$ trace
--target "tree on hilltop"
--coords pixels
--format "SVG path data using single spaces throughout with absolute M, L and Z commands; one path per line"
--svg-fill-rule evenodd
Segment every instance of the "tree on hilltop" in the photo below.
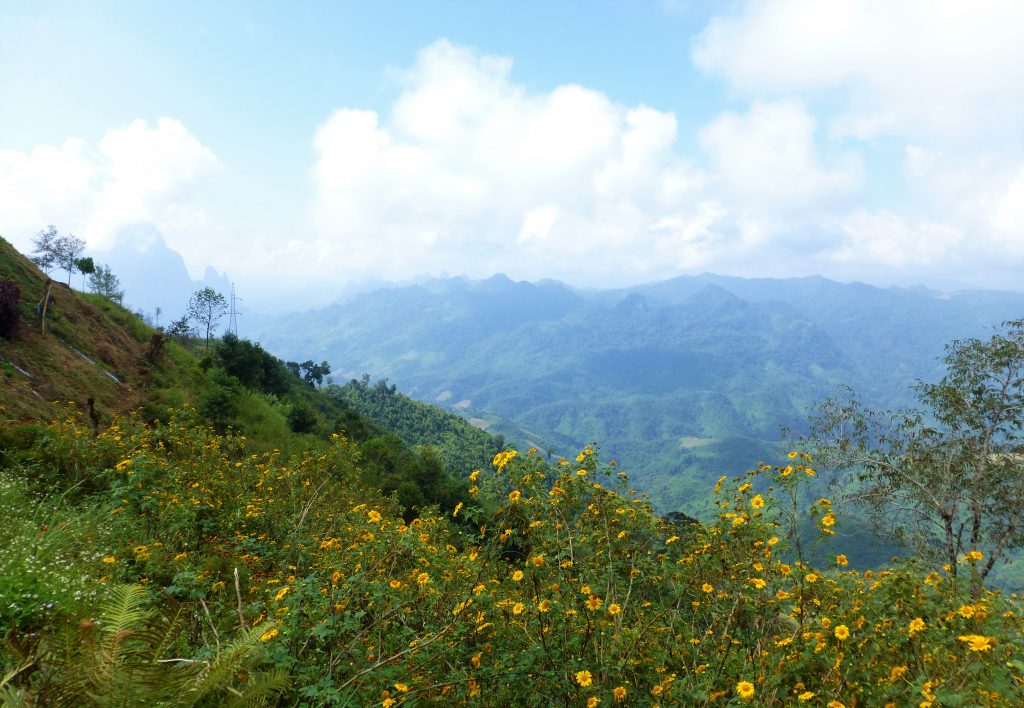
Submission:
M 205 328 L 205 343 L 204 352 L 208 351 L 210 338 L 217 328 L 219 321 L 228 310 L 226 298 L 220 293 L 209 287 L 206 287 L 192 294 L 188 307 L 188 318 L 198 323 L 201 328 Z
M 123 299 L 124 293 L 120 288 L 120 283 L 118 277 L 114 274 L 109 266 L 101 265 L 95 265 L 93 272 L 89 276 L 89 286 L 94 292 L 107 298 L 114 302 L 121 304 Z
M 47 276 L 58 264 L 57 259 L 58 242 L 61 236 L 55 226 L 50 225 L 38 232 L 32 241 L 34 248 L 31 258 Z
M 76 237 L 72 234 L 58 238 L 55 245 L 55 257 L 57 265 L 68 273 L 68 285 L 70 286 L 71 278 L 76 268 L 77 263 L 86 245 L 85 241 Z

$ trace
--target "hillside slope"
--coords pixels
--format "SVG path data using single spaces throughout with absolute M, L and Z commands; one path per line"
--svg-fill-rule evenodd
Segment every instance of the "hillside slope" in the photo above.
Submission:
M 95 398 L 96 407 L 106 414 L 128 410 L 140 404 L 145 390 L 151 383 L 151 369 L 145 359 L 151 333 L 135 317 L 102 298 L 75 291 L 62 282 L 52 282 L 45 326 L 36 308 L 44 299 L 49 279 L 28 259 L 19 253 L 5 240 L 0 237 L 0 278 L 14 282 L 21 292 L 20 311 L 21 318 L 20 335 L 14 340 L 0 339 L 0 367 L 3 373 L 4 386 L 0 390 L 0 403 L 11 418 L 29 420 L 52 417 L 65 400 L 84 405 L 89 398 Z
M 34 424 L 64 416 L 70 405 L 97 431 L 117 414 L 139 409 L 146 421 L 166 421 L 183 405 L 194 407 L 201 419 L 221 432 L 231 430 L 250 438 L 255 447 L 265 450 L 302 450 L 312 448 L 336 433 L 348 437 L 366 457 L 362 470 L 364 484 L 395 494 L 403 507 L 410 510 L 437 503 L 449 510 L 465 498 L 464 474 L 491 461 L 502 442 L 437 408 L 390 396 L 374 403 L 371 418 L 342 396 L 333 395 L 298 377 L 260 345 L 228 335 L 207 347 L 201 342 L 181 342 L 162 336 L 133 314 L 102 297 L 73 290 L 49 279 L 28 259 L 0 239 L 0 279 L 14 282 L 21 293 L 19 334 L 12 339 L 0 338 L 0 360 L 5 384 L 0 390 L 0 421 Z M 44 326 L 35 306 L 50 286 L 51 296 Z

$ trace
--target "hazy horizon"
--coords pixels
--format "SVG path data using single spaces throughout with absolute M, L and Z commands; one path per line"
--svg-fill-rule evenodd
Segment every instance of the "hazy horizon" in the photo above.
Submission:
M 0 86 L 7 108 L 0 117 L 0 233 L 26 252 L 33 234 L 48 224 L 83 238 L 100 261 L 133 225 L 157 231 L 198 281 L 209 267 L 228 276 L 255 304 L 292 296 L 314 303 L 332 300 L 347 284 L 464 274 L 479 278 L 501 271 L 518 280 L 558 279 L 577 287 L 620 287 L 706 272 L 743 277 L 820 275 L 839 282 L 1021 291 L 1024 243 L 1024 5 L 1010 3 L 904 2 L 662 2 L 526 5 L 517 2 L 252 5 L 242 2 L 142 5 L 116 0 L 87 4 L 52 1 L 0 9 Z M 120 247 L 146 249 L 141 237 Z

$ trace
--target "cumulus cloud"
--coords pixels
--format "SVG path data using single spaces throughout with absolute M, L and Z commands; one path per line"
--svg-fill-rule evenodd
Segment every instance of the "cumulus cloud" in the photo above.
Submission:
M 742 203 L 766 206 L 773 212 L 786 211 L 796 208 L 806 209 L 809 205 L 831 197 L 855 192 L 863 179 L 859 156 L 849 151 L 836 157 L 832 165 L 823 165 L 815 140 L 816 121 L 799 102 L 792 100 L 755 102 L 747 113 L 725 112 L 701 130 L 699 136 L 701 146 L 709 156 L 717 179 L 721 181 L 729 194 Z
M 832 125 L 837 132 L 862 138 L 886 135 L 971 136 L 980 140 L 1012 134 L 1024 116 L 1024 4 L 1010 0 L 979 0 L 967 3 L 956 0 L 781 0 L 769 3 L 746 1 L 733 12 L 715 17 L 693 41 L 693 61 L 704 71 L 723 78 L 739 93 L 751 96 L 781 95 L 829 90 L 845 91 L 845 103 Z
M 414 66 L 401 76 L 402 91 L 387 115 L 351 108 L 338 109 L 318 129 L 313 142 L 317 157 L 313 170 L 313 216 L 322 244 L 332 244 L 337 262 L 354 273 L 371 268 L 374 275 L 401 277 L 423 272 L 504 270 L 526 276 L 542 267 L 543 275 L 596 279 L 622 268 L 623 258 L 648 247 L 653 225 L 667 218 L 681 218 L 695 208 L 704 177 L 702 171 L 676 154 L 677 125 L 675 115 L 645 106 L 621 106 L 602 93 L 575 84 L 534 93 L 511 80 L 512 61 L 440 40 L 421 51 Z
M 153 127 L 143 120 L 135 120 L 126 127 L 110 130 L 94 146 L 79 138 L 68 138 L 61 146 L 40 145 L 29 151 L 0 150 L 0 220 L 8 237 L 21 248 L 27 248 L 32 234 L 47 224 L 57 224 L 60 229 L 85 238 L 93 248 L 109 248 L 118 229 L 134 222 L 154 222 L 165 232 L 193 233 L 207 218 L 195 191 L 202 179 L 218 167 L 217 157 L 178 121 L 170 118 L 160 118 Z
M 725 81 L 734 97 L 752 102 L 746 115 L 727 113 L 702 131 L 701 140 L 735 195 L 753 199 L 765 193 L 778 205 L 785 195 L 771 195 L 763 175 L 774 168 L 786 182 L 809 186 L 797 207 L 806 223 L 806 206 L 823 204 L 815 188 L 855 197 L 847 202 L 834 201 L 802 227 L 780 210 L 766 216 L 783 218 L 784 229 L 818 233 L 817 246 L 806 253 L 828 273 L 829 266 L 858 264 L 863 274 L 873 266 L 905 269 L 905 276 L 933 273 L 971 278 L 971 272 L 994 275 L 993 285 L 1020 287 L 1013 273 L 1024 258 L 1021 212 L 1024 153 L 1020 130 L 1024 112 L 1024 4 L 1002 0 L 963 3 L 956 0 L 781 0 L 771 3 L 744 1 L 724 9 L 692 40 L 692 59 L 702 72 Z M 805 135 L 816 125 L 826 136 L 825 163 L 801 158 L 801 135 Z M 857 203 L 857 184 L 885 183 L 892 192 L 885 207 Z M 754 119 L 772 105 L 780 120 Z M 892 161 L 902 158 L 903 171 L 892 170 Z M 802 190 L 786 189 L 788 196 L 799 197 Z M 870 155 L 870 170 L 858 155 Z

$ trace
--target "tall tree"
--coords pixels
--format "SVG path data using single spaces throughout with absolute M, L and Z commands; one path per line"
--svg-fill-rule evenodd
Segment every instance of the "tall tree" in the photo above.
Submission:
M 58 238 L 55 245 L 55 256 L 57 265 L 68 273 L 68 285 L 70 286 L 71 278 L 76 266 L 77 262 L 85 248 L 86 244 L 84 240 L 77 238 L 72 234 Z
M 89 283 L 90 287 L 94 292 L 120 304 L 125 293 L 120 289 L 120 285 L 118 277 L 114 274 L 109 266 L 100 264 L 95 266 L 94 272 L 89 275 Z
M 975 564 L 980 580 L 985 579 L 997 561 L 1024 544 L 1024 446 L 1021 436 L 1024 425 L 1024 320 L 1007 322 L 987 341 L 972 339 L 951 342 L 944 358 L 946 373 L 937 383 L 920 383 L 915 387 L 922 409 L 891 412 L 868 409 L 854 398 L 826 401 L 814 423 L 811 439 L 822 465 L 853 471 L 849 497 L 863 506 L 878 527 L 949 566 L 953 575 L 964 558 Z
M 61 237 L 55 226 L 50 225 L 38 232 L 32 241 L 34 248 L 32 259 L 47 275 L 59 264 L 57 255 L 58 244 Z
M 210 287 L 207 287 L 193 293 L 188 306 L 188 317 L 199 324 L 201 328 L 205 328 L 205 343 L 204 352 L 208 351 L 210 338 L 217 328 L 219 321 L 227 311 L 227 302 L 224 296 Z

